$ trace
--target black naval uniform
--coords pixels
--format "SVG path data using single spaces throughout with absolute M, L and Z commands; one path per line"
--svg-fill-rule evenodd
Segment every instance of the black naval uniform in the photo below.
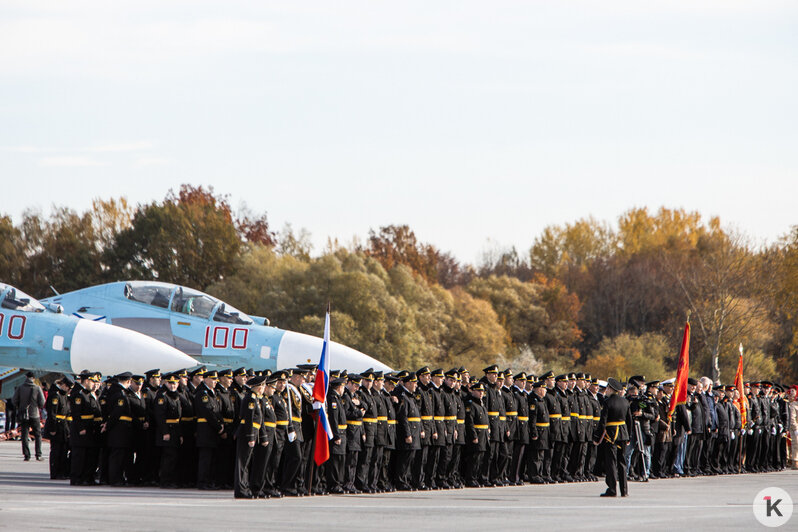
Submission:
M 508 479 L 510 483 L 518 485 L 523 484 L 525 475 L 526 463 L 525 457 L 527 448 L 529 443 L 529 398 L 527 393 L 517 386 L 513 386 L 512 391 L 515 402 L 515 410 L 517 411 L 515 433 L 515 437 L 510 465 L 508 471 Z
M 397 448 L 396 437 L 397 439 L 396 428 L 397 423 L 396 410 L 398 403 L 398 398 L 397 398 L 383 389 L 381 392 L 381 398 L 385 406 L 386 412 L 386 422 L 387 426 L 385 436 L 385 441 L 383 454 L 382 467 L 379 475 L 378 488 L 384 491 L 394 491 L 395 467 L 395 458 L 394 453 Z
M 628 401 L 616 393 L 605 400 L 597 430 L 601 436 L 601 443 L 605 466 L 605 480 L 608 487 L 606 494 L 612 496 L 617 494 L 616 485 L 620 487 L 620 495 L 624 496 L 628 495 L 626 462 L 624 456 L 624 450 L 629 440 L 629 429 L 632 425 L 632 416 Z
M 69 429 L 70 413 L 67 393 L 62 390 L 54 383 L 50 389 L 46 405 L 47 419 L 45 423 L 44 431 L 50 442 L 50 449 L 49 462 L 51 479 L 64 479 L 69 478 L 68 458 L 69 444 Z
M 555 387 L 548 389 L 544 398 L 545 402 L 550 424 L 549 431 L 549 446 L 545 450 L 545 457 L 543 461 L 544 469 L 544 478 L 549 478 L 554 481 L 558 481 L 559 472 L 554 464 L 555 450 L 558 444 L 562 444 L 564 437 L 563 420 L 562 422 L 563 415 L 560 401 Z
M 363 423 L 363 415 L 365 408 L 363 404 L 357 405 L 353 402 L 355 398 L 352 394 L 349 389 L 345 389 L 343 396 L 347 421 L 347 455 L 346 459 L 344 487 L 347 491 L 354 492 L 360 491 L 355 487 L 358 460 L 363 447 L 364 434 Z
M 70 409 L 72 420 L 70 427 L 71 453 L 71 464 L 70 485 L 95 485 L 94 477 L 98 463 L 99 441 L 99 428 L 102 421 L 102 412 L 98 401 L 95 396 L 80 384 L 76 383 L 71 392 L 69 398 Z
M 455 398 L 455 393 L 453 389 L 449 387 L 444 383 L 440 389 L 440 397 L 443 407 L 443 436 L 439 433 L 439 439 L 443 437 L 443 445 L 442 450 L 440 451 L 436 482 L 439 487 L 448 488 L 454 487 L 456 480 L 454 477 L 452 463 L 454 455 L 455 435 L 457 431 L 457 415 L 458 407 Z
M 465 405 L 461 393 L 457 390 L 453 390 L 452 396 L 456 409 L 455 419 L 456 435 L 454 442 L 452 454 L 452 458 L 449 465 L 449 477 L 453 479 L 455 483 L 455 487 L 460 488 L 464 487 L 464 477 L 461 473 L 462 469 L 461 462 L 466 444 L 465 428 L 466 418 L 466 414 Z
M 425 477 L 426 469 L 426 465 L 429 458 L 429 450 L 434 432 L 433 405 L 428 389 L 419 382 L 416 390 L 414 396 L 419 412 L 421 421 L 421 439 L 420 443 L 421 447 L 414 454 L 412 469 L 412 478 L 413 486 L 417 489 L 429 489 L 430 479 Z
M 218 397 L 214 391 L 206 386 L 204 382 L 197 387 L 194 398 L 194 408 L 196 416 L 196 446 L 198 450 L 197 479 L 197 489 L 217 489 L 218 485 L 213 481 L 218 477 L 215 473 L 218 463 L 218 451 L 223 430 L 221 408 Z
M 281 479 L 280 483 L 282 492 L 289 495 L 298 495 L 301 488 L 302 470 L 302 445 L 304 440 L 302 426 L 302 414 L 303 400 L 300 392 L 292 384 L 288 384 L 284 392 L 284 398 L 289 410 L 289 423 L 286 436 L 281 463 Z
M 197 460 L 198 452 L 196 446 L 196 422 L 194 412 L 193 393 L 189 387 L 181 384 L 178 387 L 178 395 L 181 407 L 180 429 L 180 433 L 183 439 L 183 443 L 179 457 L 179 475 L 181 487 L 194 487 L 196 484 Z
M 267 470 L 276 447 L 275 443 L 278 426 L 277 419 L 272 400 L 267 395 L 257 397 L 262 417 L 261 426 L 258 435 L 258 443 L 254 448 L 250 471 L 249 487 L 253 496 L 263 498 L 280 495 L 272 483 L 273 476 Z
M 415 397 L 401 384 L 394 389 L 393 393 L 399 401 L 396 410 L 396 465 L 395 476 L 396 488 L 402 490 L 415 489 L 416 485 L 411 485 L 411 464 L 415 464 L 415 455 L 421 451 L 421 433 L 422 429 L 419 409 Z M 409 436 L 410 442 L 406 441 Z
M 363 433 L 365 437 L 362 444 L 362 449 L 359 455 L 356 469 L 355 486 L 359 491 L 368 492 L 372 491 L 370 480 L 370 471 L 374 461 L 375 439 L 378 428 L 378 414 L 376 401 L 371 391 L 361 387 L 357 393 L 361 406 L 365 408 L 362 419 L 363 423 Z
M 165 388 L 160 390 L 156 396 L 155 405 L 153 412 L 153 426 L 156 444 L 160 448 L 159 483 L 162 488 L 178 488 L 180 479 L 179 458 L 181 447 L 181 428 L 182 406 L 179 392 L 170 392 Z
M 384 491 L 380 484 L 382 472 L 384 468 L 385 450 L 388 440 L 388 406 L 384 390 L 376 390 L 372 389 L 372 396 L 377 416 L 376 428 L 374 438 L 374 447 L 372 463 L 369 471 L 368 484 L 369 489 L 373 492 Z
M 540 484 L 552 480 L 549 474 L 549 469 L 545 466 L 547 455 L 550 456 L 551 442 L 551 422 L 545 395 L 542 399 L 533 391 L 530 395 L 529 409 L 530 455 L 528 462 L 528 475 L 531 482 Z
M 489 438 L 490 430 L 490 417 L 482 400 L 470 395 L 464 402 L 465 416 L 465 431 L 466 449 L 465 476 L 466 486 L 475 487 L 488 484 L 484 473 L 486 469 L 484 464 L 490 445 Z
M 238 414 L 239 422 L 236 432 L 236 452 L 234 478 L 234 498 L 253 498 L 250 483 L 252 461 L 255 448 L 260 444 L 260 432 L 263 421 L 263 417 L 260 398 L 253 392 L 249 392 L 240 403 L 240 409 Z
M 287 441 L 290 421 L 287 403 L 284 399 L 282 394 L 275 392 L 270 398 L 275 415 L 275 422 L 276 424 L 274 440 L 269 462 L 266 472 L 266 490 L 275 493 L 278 489 L 280 477 L 278 475 L 285 443 Z
M 144 457 L 145 453 L 144 448 L 146 444 L 144 434 L 152 434 L 153 441 L 157 442 L 156 437 L 153 432 L 145 431 L 145 423 L 149 430 L 153 430 L 154 422 L 149 414 L 145 398 L 141 393 L 137 394 L 128 388 L 128 397 L 130 402 L 133 421 L 133 428 L 134 436 L 133 451 L 135 456 L 132 473 L 128 478 L 128 483 L 140 484 L 143 478 L 147 477 L 148 473 L 145 468 L 149 466 Z M 149 473 L 149 478 L 157 478 L 157 474 Z
M 483 398 L 483 403 L 488 413 L 490 430 L 489 435 L 489 443 L 487 453 L 482 463 L 481 483 L 485 485 L 499 485 L 500 479 L 499 459 L 505 442 L 506 432 L 506 413 L 504 400 L 497 384 L 490 384 L 486 378 L 482 378 L 482 382 L 485 389 L 485 394 Z
M 344 472 L 347 450 L 347 420 L 345 403 L 342 397 L 330 388 L 327 398 L 327 409 L 330 428 L 333 437 L 330 441 L 330 460 L 325 465 L 325 469 L 328 492 L 335 494 L 344 494 Z
M 113 486 L 120 486 L 125 484 L 125 474 L 130 475 L 132 471 L 133 459 L 132 451 L 134 443 L 133 413 L 130 400 L 130 392 L 119 383 L 113 383 L 107 397 L 108 410 L 109 412 L 106 421 L 107 443 L 109 448 L 108 467 L 108 481 Z
M 238 428 L 235 424 L 237 413 L 235 409 L 234 400 L 229 389 L 222 386 L 218 382 L 214 390 L 218 398 L 219 402 L 225 438 L 220 439 L 218 453 L 219 461 L 219 465 L 216 470 L 216 484 L 223 489 L 232 489 L 235 465 L 236 461 L 236 449 L 234 438 Z

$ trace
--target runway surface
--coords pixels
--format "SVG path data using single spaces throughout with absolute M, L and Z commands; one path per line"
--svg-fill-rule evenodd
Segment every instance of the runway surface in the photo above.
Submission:
M 597 497 L 605 487 L 604 482 L 369 495 L 349 495 L 238 501 L 232 498 L 232 492 L 207 492 L 148 488 L 70 487 L 67 481 L 50 481 L 47 462 L 23 462 L 19 442 L 0 442 L 0 529 L 57 530 L 226 530 L 267 527 L 271 530 L 406 530 L 421 531 L 432 530 L 483 531 L 492 529 L 535 530 L 567 527 L 582 530 L 613 530 L 624 529 L 672 530 L 683 527 L 695 530 L 749 530 L 763 528 L 755 519 L 752 510 L 753 499 L 761 489 L 774 486 L 784 489 L 798 502 L 798 472 L 786 471 L 778 473 L 673 479 L 630 484 L 630 497 L 607 499 Z M 798 517 L 794 516 L 781 530 L 794 529 Z

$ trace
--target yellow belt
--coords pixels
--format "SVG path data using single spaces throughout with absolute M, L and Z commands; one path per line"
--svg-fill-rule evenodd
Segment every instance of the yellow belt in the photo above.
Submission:
M 564 416 L 560 418 L 564 421 L 570 421 L 570 416 L 566 417 Z
M 573 417 L 578 417 L 576 418 L 580 417 L 579 414 L 579 413 L 576 413 L 572 412 L 569 414 Z
M 233 423 L 234 421 L 234 419 L 228 418 L 223 418 L 223 423 Z
M 127 421 L 132 422 L 132 418 L 128 416 L 120 416 L 119 419 L 121 421 Z
M 433 416 L 421 416 L 421 420 L 426 421 L 433 420 Z
M 64 415 L 55 415 L 56 419 L 66 420 L 66 416 Z
M 445 416 L 444 419 L 446 421 L 452 421 L 457 419 L 456 416 Z
M 100 416 L 95 416 L 94 419 L 96 421 L 101 421 L 104 419 Z
M 499 412 L 487 412 L 488 416 L 490 416 L 494 417 L 499 415 Z
M 377 418 L 363 418 L 363 420 L 361 421 L 368 423 L 375 423 L 377 422 Z
M 263 426 L 264 426 L 268 428 L 276 428 L 277 424 L 274 422 L 263 422 Z
M 506 415 L 509 416 L 517 416 L 517 411 L 509 411 L 511 412 L 506 412 Z
M 592 419 L 594 421 L 599 421 L 600 419 L 600 417 L 593 416 Z
M 537 422 L 534 424 L 538 427 L 549 427 L 550 425 L 550 423 L 543 423 Z
M 71 421 L 73 420 L 72 416 L 67 416 L 66 419 L 67 421 Z
M 194 417 L 181 417 L 181 419 L 180 420 L 184 422 L 189 422 L 194 421 Z
M 395 420 L 387 420 L 388 424 L 390 425 L 394 425 L 398 422 Z
M 343 430 L 347 428 L 347 425 L 345 424 L 341 425 L 338 425 L 338 429 L 341 430 Z
M 291 419 L 294 423 L 295 422 L 301 423 L 303 419 L 295 417 L 292 416 Z
M 175 424 L 180 422 L 180 419 L 178 418 L 176 419 L 167 419 L 164 421 L 168 424 Z
M 625 421 L 616 421 L 612 422 L 608 422 L 607 421 L 606 426 L 617 426 L 624 425 L 625 423 Z
M 489 425 L 474 425 L 475 430 L 476 429 L 487 430 L 489 427 Z
M 82 415 L 81 418 L 83 420 L 92 420 L 94 419 L 94 415 Z
M 386 421 L 388 420 L 387 416 L 378 416 L 377 419 L 377 421 Z
M 203 418 L 198 418 L 195 420 L 199 423 L 203 423 L 207 422 L 207 419 Z
M 463 419 L 457 419 L 457 424 L 464 424 L 465 422 L 465 420 Z
M 406 421 L 411 422 L 420 422 L 421 420 L 421 418 L 417 417 L 410 417 L 406 419 L 408 420 Z
M 277 426 L 288 426 L 289 422 L 288 420 L 279 420 L 275 422 Z
M 518 420 L 521 421 L 528 421 L 529 418 L 525 416 L 518 416 Z
M 252 425 L 253 428 L 259 429 L 261 428 L 261 424 L 260 424 L 253 422 Z
M 506 417 L 504 416 L 499 416 L 499 420 L 502 421 L 506 421 Z
M 347 425 L 357 426 L 361 426 L 362 425 L 362 421 L 356 420 L 351 420 L 353 421 L 347 420 Z
M 562 418 L 562 415 L 560 414 L 550 414 L 550 416 L 549 417 L 554 419 L 555 418 Z
M 138 417 L 138 420 L 141 421 L 145 421 L 146 419 L 146 417 Z
M 444 421 L 445 419 L 445 417 L 443 416 L 433 416 L 433 420 L 436 421 Z

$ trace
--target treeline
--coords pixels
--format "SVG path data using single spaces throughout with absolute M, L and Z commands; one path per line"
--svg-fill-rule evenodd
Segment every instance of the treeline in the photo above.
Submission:
M 744 345 L 746 377 L 795 380 L 798 366 L 798 226 L 769 248 L 755 245 L 741 233 L 725 229 L 717 218 L 705 220 L 699 213 L 662 208 L 654 214 L 645 209 L 631 209 L 613 226 L 590 219 L 544 229 L 524 254 L 515 249 L 487 249 L 477 265 L 461 264 L 451 254 L 419 241 L 408 226 L 390 226 L 370 231 L 367 241 L 344 246 L 331 239 L 323 251 L 314 254 L 308 232 L 287 226 L 278 232 L 271 228 L 265 214 L 234 213 L 227 199 L 210 189 L 185 185 L 158 201 L 133 207 L 123 199 L 96 200 L 86 213 L 58 207 L 48 216 L 29 210 L 16 226 L 9 217 L 0 215 L 0 279 L 41 298 L 51 293 L 51 286 L 61 292 L 121 279 L 155 279 L 200 288 L 252 314 L 268 316 L 276 326 L 320 335 L 327 301 L 332 301 L 335 339 L 378 358 L 395 367 L 466 365 L 476 369 L 494 361 L 531 371 L 585 369 L 593 374 L 623 376 L 640 373 L 660 378 L 673 373 L 684 320 L 689 312 L 692 325 L 691 368 L 694 375 L 712 375 L 728 382 L 733 376 L 740 344 Z

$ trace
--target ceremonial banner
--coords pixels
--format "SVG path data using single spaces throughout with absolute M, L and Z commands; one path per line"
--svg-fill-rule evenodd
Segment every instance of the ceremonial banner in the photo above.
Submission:
M 742 427 L 746 427 L 748 407 L 748 402 L 745 393 L 743 377 L 743 347 L 740 343 L 739 349 L 740 353 L 737 370 L 735 378 L 735 386 L 739 393 L 739 398 L 735 402 L 740 412 Z
M 688 320 L 685 326 L 683 338 L 680 352 L 679 361 L 675 383 L 674 390 L 670 400 L 668 415 L 669 422 L 678 405 L 686 403 L 687 397 L 687 382 L 689 371 L 689 354 L 690 324 Z

